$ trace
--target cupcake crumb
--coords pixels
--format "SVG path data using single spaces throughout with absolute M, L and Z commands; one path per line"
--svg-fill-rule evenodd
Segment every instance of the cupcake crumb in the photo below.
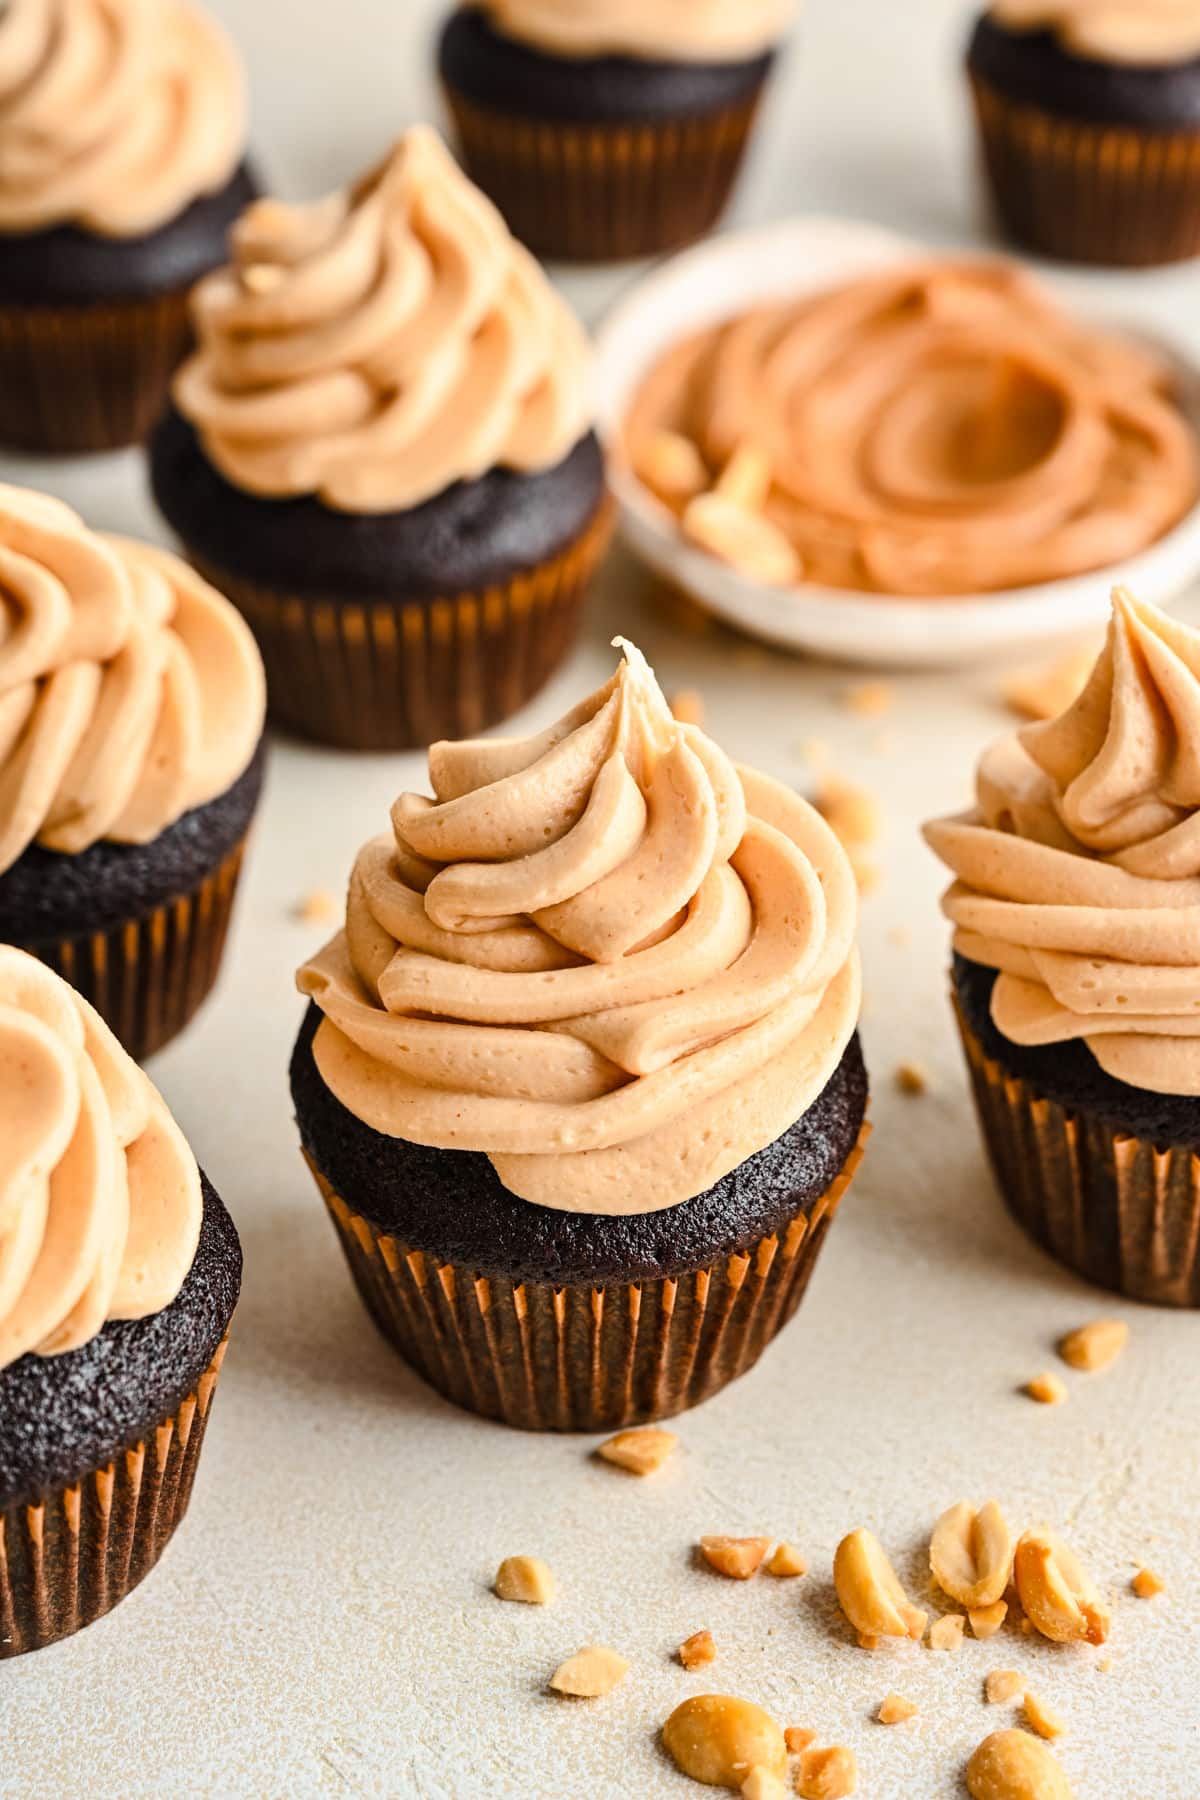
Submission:
M 890 1726 L 905 1722 L 917 1716 L 918 1709 L 915 1703 L 896 1693 L 891 1693 L 880 1703 L 876 1716 L 879 1723 Z
M 781 1542 L 777 1546 L 766 1566 L 768 1575 L 779 1578 L 798 1578 L 807 1574 L 807 1562 L 796 1546 L 787 1542 Z
M 987 1703 L 993 1705 L 1007 1703 L 1023 1695 L 1024 1687 L 1023 1679 L 1017 1671 L 1008 1669 L 990 1671 L 985 1680 L 984 1689 Z
M 716 1659 L 716 1646 L 711 1632 L 706 1629 L 692 1634 L 679 1648 L 677 1654 L 680 1662 L 684 1668 L 690 1671 L 712 1664 Z
M 903 1062 L 897 1068 L 895 1077 L 897 1088 L 902 1094 L 913 1097 L 924 1095 L 929 1089 L 929 1079 L 922 1066 L 914 1062 Z
M 322 924 L 332 922 L 338 915 L 338 902 L 336 896 L 326 889 L 313 889 L 303 896 L 292 909 L 292 916 L 298 922 L 304 924 Z
M 679 1441 L 675 1433 L 657 1428 L 647 1428 L 619 1433 L 599 1446 L 596 1453 L 601 1460 L 637 1476 L 646 1476 L 662 1468 L 675 1451 Z
M 1124 1352 L 1129 1336 L 1129 1328 L 1126 1321 L 1110 1318 L 1094 1320 L 1067 1334 L 1060 1342 L 1058 1348 L 1063 1361 L 1076 1370 L 1084 1372 L 1098 1372 L 1110 1366 Z
M 703 727 L 705 716 L 705 708 L 702 696 L 697 689 L 681 689 L 671 697 L 670 709 L 676 723 Z
M 1032 1730 L 1041 1738 L 1054 1742 L 1066 1733 L 1066 1725 L 1060 1714 L 1052 1707 L 1043 1701 L 1034 1692 L 1026 1691 L 1024 1698 L 1024 1713 L 1026 1721 Z
M 1068 1397 L 1068 1391 L 1065 1384 L 1059 1376 L 1052 1371 L 1045 1371 L 1025 1383 L 1024 1391 L 1028 1397 L 1042 1405 L 1057 1405 L 1063 1403 Z
M 548 1686 L 553 1692 L 567 1697 L 588 1699 L 603 1697 L 613 1690 L 628 1674 L 629 1664 L 619 1653 L 604 1647 L 590 1646 L 583 1649 L 560 1665 L 550 1679 Z
M 966 1621 L 965 1614 L 948 1614 L 936 1620 L 930 1629 L 929 1636 L 930 1648 L 935 1651 L 954 1653 L 960 1649 L 964 1640 Z
M 887 682 L 862 682 L 843 690 L 841 701 L 846 710 L 859 717 L 868 718 L 880 717 L 889 712 L 894 702 L 894 690 Z
M 554 1597 L 554 1583 L 552 1574 L 547 1564 L 538 1557 L 516 1556 L 504 1559 L 497 1572 L 493 1592 L 501 1600 L 533 1605 L 545 1605 Z
M 719 1535 L 703 1536 L 700 1541 L 700 1552 L 705 1562 L 717 1573 L 730 1579 L 747 1580 L 756 1574 L 771 1548 L 771 1540 L 767 1538 L 736 1538 Z
M 1150 1569 L 1143 1567 L 1134 1576 L 1131 1583 L 1132 1590 L 1136 1596 L 1142 1599 L 1150 1599 L 1165 1592 L 1165 1583 L 1159 1575 Z

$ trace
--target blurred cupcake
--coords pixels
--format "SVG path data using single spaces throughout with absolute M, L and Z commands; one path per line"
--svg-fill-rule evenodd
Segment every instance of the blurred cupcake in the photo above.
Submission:
M 303 1145 L 365 1303 L 385 1336 L 441 1392 L 464 1407 L 524 1428 L 590 1430 L 666 1416 L 698 1403 L 750 1367 L 798 1305 L 864 1143 L 867 1082 L 856 1033 L 860 994 L 854 875 L 831 829 L 793 792 L 733 763 L 696 728 L 675 723 L 643 658 L 628 644 L 617 676 L 550 729 L 531 739 L 435 744 L 429 756 L 434 797 L 401 796 L 388 831 L 361 852 L 350 885 L 345 929 L 299 973 L 311 1005 L 292 1060 L 292 1088 Z
M 189 0 L 11 0 L 0 8 L 0 441 L 30 450 L 66 453 L 103 450 L 141 440 L 161 413 L 170 377 L 190 342 L 186 297 L 195 281 L 224 258 L 226 231 L 256 191 L 243 158 L 247 129 L 243 73 L 232 46 L 219 26 Z
M 767 78 L 796 13 L 796 0 L 466 0 L 448 19 L 440 41 L 440 72 L 471 175 L 498 204 L 518 237 L 543 256 L 602 261 L 653 255 L 701 238 L 721 217 L 740 167 Z
M 1020 244 L 1044 254 L 1082 262 L 1121 265 L 1155 265 L 1200 254 L 1200 7 L 1187 0 L 994 0 L 976 25 L 967 56 L 988 175 L 1001 223 Z
M 157 501 L 197 565 L 242 607 L 264 651 L 273 717 L 302 734 L 340 747 L 381 750 L 427 744 L 440 735 L 480 730 L 518 710 L 554 671 L 573 641 L 587 582 L 607 542 L 611 522 L 602 455 L 591 427 L 589 350 L 581 327 L 488 202 L 467 181 L 431 130 L 416 128 L 355 188 L 303 209 L 262 201 L 233 232 L 234 266 L 207 279 L 194 298 L 200 347 L 175 382 L 175 407 L 152 441 L 152 477 Z
M 953 990 L 983 1129 L 1001 1191 L 1011 1211 L 1039 1243 L 1085 1278 L 1141 1301 L 1200 1307 L 1200 634 L 1117 589 L 1108 640 L 1082 695 L 1060 718 L 1026 727 L 983 756 L 973 812 L 927 826 L 926 838 L 956 877 L 944 905 L 956 928 Z
M 0 555 L 7 622 L 0 639 L 0 940 L 21 945 L 64 975 L 92 1003 L 138 1061 L 163 1045 L 187 1023 L 216 979 L 246 838 L 261 786 L 265 680 L 253 639 L 235 609 L 176 558 L 158 549 L 93 533 L 62 503 L 27 490 L 0 486 Z
M 19 950 L 0 946 L 0 1498 L 0 1658 L 16 1656 L 66 1637 L 113 1608 L 154 1565 L 186 1510 L 242 1273 L 238 1234 L 159 1095 L 90 1007 L 58 976 Z

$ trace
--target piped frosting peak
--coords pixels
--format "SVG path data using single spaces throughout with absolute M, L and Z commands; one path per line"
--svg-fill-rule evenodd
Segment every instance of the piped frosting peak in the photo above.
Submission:
M 573 58 L 624 56 L 680 62 L 734 61 L 757 56 L 781 43 L 797 14 L 799 0 L 483 0 L 483 9 L 500 32 L 554 55 Z M 476 6 L 480 0 L 462 0 L 465 5 Z
M 991 17 L 1005 29 L 1016 31 L 1054 31 L 1067 52 L 1109 63 L 1149 66 L 1176 64 L 1200 58 L 1200 7 L 1192 0 L 992 0 Z

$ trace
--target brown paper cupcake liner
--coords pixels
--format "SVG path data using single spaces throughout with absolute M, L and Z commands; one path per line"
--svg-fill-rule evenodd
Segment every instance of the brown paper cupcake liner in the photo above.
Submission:
M 1090 1282 L 1145 1303 L 1175 1307 L 1200 1307 L 1200 1156 L 1188 1146 L 1159 1149 L 1152 1142 L 1120 1133 L 1103 1119 L 1069 1111 L 988 1056 L 956 1002 L 955 1009 L 966 1052 L 979 1118 L 994 1173 L 1006 1206 L 1031 1237 L 1049 1253 Z
M 369 599 L 361 601 L 281 593 L 245 580 L 193 556 L 199 571 L 239 607 L 257 638 L 266 666 L 270 714 L 276 723 L 307 738 L 345 749 L 377 751 L 422 747 L 438 739 L 470 737 L 515 714 L 548 680 L 573 646 L 589 581 L 612 535 L 612 507 L 605 501 L 583 534 L 559 556 L 494 587 L 433 600 Z
M 976 77 L 972 81 L 988 176 L 1002 225 L 1020 243 L 1046 255 L 1087 263 L 1130 266 L 1163 264 L 1200 255 L 1200 130 L 1153 131 L 1064 119 L 1009 100 Z
M 870 1127 L 866 1125 L 836 1181 L 809 1216 L 796 1215 L 785 1230 L 715 1264 L 678 1277 L 600 1286 L 564 1286 L 480 1276 L 460 1265 L 439 1262 L 403 1244 L 351 1210 L 310 1162 L 363 1301 L 384 1336 L 441 1395 L 472 1412 L 528 1430 L 600 1431 L 667 1418 L 697 1405 L 749 1370 L 799 1307 L 831 1223 L 861 1161 Z
M 217 1380 L 227 1346 L 225 1338 L 195 1390 L 145 1438 L 68 1487 L 34 1504 L 18 1504 L 0 1512 L 0 1660 L 47 1646 L 87 1626 L 115 1607 L 151 1570 L 186 1512 Z
M 137 443 L 146 437 L 166 406 L 170 379 L 189 347 L 191 333 L 186 290 L 143 299 L 72 306 L 0 305 L 0 441 L 20 449 L 56 454 L 95 453 Z
M 183 1030 L 212 990 L 218 974 L 236 894 L 245 847 L 245 838 L 193 891 L 174 897 L 147 915 L 90 934 L 25 941 L 18 945 L 58 972 L 93 1005 L 136 1061 L 142 1062 Z
M 485 108 L 447 87 L 468 174 L 498 206 L 515 235 L 542 256 L 581 261 L 616 261 L 657 254 L 697 240 L 715 225 L 730 198 L 759 106 L 762 86 L 733 106 L 674 121 L 647 124 L 529 120 Z

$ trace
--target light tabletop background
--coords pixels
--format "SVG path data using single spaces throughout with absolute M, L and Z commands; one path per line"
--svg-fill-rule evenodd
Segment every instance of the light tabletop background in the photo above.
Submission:
M 961 1794 L 965 1757 L 1008 1713 L 982 1705 L 982 1676 L 998 1665 L 1021 1668 L 1070 1721 L 1060 1757 L 1087 1800 L 1193 1800 L 1200 1789 L 1200 1644 L 1196 1637 L 1200 1319 L 1111 1302 L 1031 1248 L 1000 1208 L 982 1158 L 946 999 L 946 933 L 936 907 L 942 876 L 916 835 L 920 818 L 966 802 L 976 751 L 1008 722 L 995 697 L 996 671 L 896 679 L 890 715 L 865 721 L 843 704 L 853 674 L 678 628 L 635 568 L 618 553 L 607 570 L 581 648 L 520 724 L 546 723 L 609 673 L 617 629 L 641 642 L 668 689 L 699 688 L 711 732 L 738 757 L 804 786 L 804 741 L 825 739 L 838 772 L 873 789 L 884 811 L 883 883 L 862 914 L 876 1137 L 798 1318 L 751 1376 L 678 1424 L 682 1451 L 663 1475 L 641 1483 L 589 1461 L 590 1441 L 514 1434 L 443 1405 L 382 1343 L 362 1311 L 296 1147 L 285 1069 L 302 1008 L 291 973 L 325 933 L 293 916 L 310 889 L 341 890 L 357 845 L 379 829 L 397 791 L 424 784 L 420 756 L 358 758 L 277 742 L 221 988 L 189 1033 L 151 1067 L 243 1233 L 246 1283 L 190 1515 L 159 1569 L 117 1612 L 69 1642 L 0 1668 L 0 1794 L 7 1796 L 515 1796 L 570 1800 L 697 1795 L 657 1749 L 657 1730 L 680 1698 L 704 1689 L 741 1694 L 858 1752 L 863 1800 L 938 1800 Z M 949 246 L 981 242 L 958 57 L 969 8 L 957 0 L 810 0 L 798 40 L 775 86 L 734 218 L 744 223 L 811 209 L 875 218 Z M 929 1527 L 948 1503 L 995 1495 L 1018 1527 L 1045 1521 L 1063 1530 L 1116 1600 L 1110 1665 L 1009 1634 L 949 1657 L 910 1645 L 869 1655 L 855 1647 L 831 1600 L 831 1553 L 849 1528 L 872 1526 L 920 1596 Z M 400 127 L 436 112 L 430 45 L 439 6 L 426 0 L 214 0 L 249 56 L 262 171 L 287 196 L 324 190 L 372 160 Z M 0 462 L 0 477 L 44 484 L 106 527 L 158 536 L 139 455 L 82 464 Z M 1072 1376 L 1067 1405 L 1042 1409 L 1018 1393 L 1067 1327 L 1115 1311 L 1133 1324 L 1130 1350 L 1106 1375 Z M 692 1567 L 689 1547 L 704 1532 L 790 1536 L 811 1559 L 807 1580 L 729 1584 Z M 1174 323 L 1200 349 L 1200 273 L 1192 269 L 1106 279 L 1147 322 Z M 623 1688 L 594 1704 L 554 1701 L 543 1687 L 558 1661 L 588 1641 L 614 1645 L 633 1663 Z M 487 1591 L 498 1560 L 517 1551 L 547 1558 L 561 1590 L 549 1609 L 502 1606 Z M 565 285 L 592 320 L 637 271 L 570 277 Z M 671 1659 L 675 1645 L 702 1626 L 717 1636 L 720 1662 L 690 1677 Z M 892 1688 L 920 1704 L 918 1721 L 886 1731 L 871 1714 Z M 1128 1596 L 1129 1577 L 1144 1560 L 1165 1575 L 1167 1596 L 1146 1604 Z M 893 1072 L 905 1058 L 925 1064 L 933 1086 L 918 1100 L 899 1096 Z

